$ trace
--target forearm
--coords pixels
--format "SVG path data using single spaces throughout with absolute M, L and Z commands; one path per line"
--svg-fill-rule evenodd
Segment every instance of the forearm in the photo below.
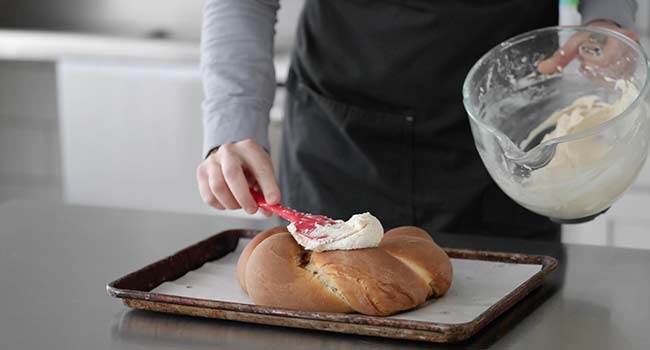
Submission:
M 225 143 L 251 139 L 269 150 L 268 135 L 268 114 L 273 102 L 275 87 L 275 73 L 273 63 L 273 39 L 278 5 L 278 0 L 206 0 L 204 14 L 201 44 L 201 66 L 205 98 L 203 102 L 204 155 L 215 147 Z
M 580 0 L 579 9 L 582 16 L 582 23 L 588 23 L 597 20 L 610 20 L 625 28 L 631 28 L 634 26 L 634 22 L 637 9 L 637 4 L 635 0 Z

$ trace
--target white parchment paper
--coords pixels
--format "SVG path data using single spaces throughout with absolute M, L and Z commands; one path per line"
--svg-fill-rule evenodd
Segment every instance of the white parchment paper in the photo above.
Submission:
M 517 264 L 460 259 L 451 259 L 453 267 L 453 279 L 451 288 L 443 298 L 430 300 L 419 308 L 391 316 L 390 318 L 454 324 L 469 322 L 478 316 L 532 276 L 541 270 L 542 265 Z M 172 282 L 166 282 L 155 288 L 153 292 L 172 295 L 240 303 L 253 303 L 250 299 L 241 289 L 236 277 L 236 264 L 240 253 L 249 240 L 241 240 L 235 251 L 218 260 L 210 262 Z

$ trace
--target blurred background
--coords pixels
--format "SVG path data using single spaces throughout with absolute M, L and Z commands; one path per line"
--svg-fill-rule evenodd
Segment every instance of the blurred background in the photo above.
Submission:
M 221 215 L 203 205 L 196 190 L 195 169 L 201 158 L 201 110 L 202 92 L 198 67 L 199 43 L 203 0 L 172 1 L 168 0 L 0 0 L 0 203 L 15 198 L 32 198 L 40 200 L 63 200 L 77 204 L 211 215 Z M 650 249 L 650 162 L 637 181 L 607 214 L 590 223 L 564 227 L 563 236 L 565 242 Z M 275 46 L 277 79 L 281 84 L 286 74 L 295 25 L 303 0 L 284 0 L 279 13 Z M 650 0 L 638 0 L 637 30 L 647 51 L 650 46 Z M 283 89 L 278 87 L 275 105 L 271 113 L 270 135 L 275 160 L 282 116 Z M 579 23 L 579 17 L 565 7 L 561 17 L 562 24 Z

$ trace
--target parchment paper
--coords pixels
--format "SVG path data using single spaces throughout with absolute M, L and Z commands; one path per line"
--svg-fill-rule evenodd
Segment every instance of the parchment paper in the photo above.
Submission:
M 517 264 L 460 259 L 451 259 L 453 268 L 452 286 L 444 297 L 437 299 L 433 299 L 416 309 L 390 316 L 390 318 L 453 324 L 470 322 L 533 275 L 542 269 L 542 265 Z M 249 240 L 241 239 L 236 250 L 220 259 L 206 264 L 172 282 L 166 282 L 155 288 L 153 292 L 164 294 L 222 301 L 253 304 L 251 300 L 241 289 L 236 278 L 236 263 L 241 252 Z

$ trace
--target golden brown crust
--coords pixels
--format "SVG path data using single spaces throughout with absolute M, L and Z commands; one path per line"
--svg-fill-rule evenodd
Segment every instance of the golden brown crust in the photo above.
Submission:
M 410 226 L 401 226 L 403 227 L 398 227 L 390 230 L 385 233 L 382 240 L 383 240 L 397 236 L 407 236 L 419 238 L 433 242 L 432 237 L 424 230 L 418 227 Z
M 301 262 L 304 253 L 309 254 L 300 247 L 287 231 L 271 236 L 260 243 L 250 256 L 246 270 L 245 283 L 248 287 L 248 293 L 256 304 L 275 306 L 306 311 L 339 312 L 347 313 L 354 311 L 346 303 L 342 301 L 329 289 L 324 287 L 315 275 L 302 266 L 306 262 Z
M 414 307 L 425 301 L 430 290 L 426 283 L 410 269 L 402 263 L 381 249 L 377 248 L 368 248 L 352 251 L 336 250 L 317 253 L 313 253 L 312 261 L 316 269 L 328 277 L 331 282 L 338 288 L 352 308 L 358 312 L 370 315 L 387 315 Z
M 379 247 L 391 255 L 399 259 L 404 263 L 410 266 L 415 272 L 419 272 L 420 277 L 426 280 L 431 289 L 429 296 L 439 297 L 445 294 L 451 285 L 452 275 L 452 268 L 450 260 L 445 251 L 436 244 L 431 237 L 423 230 L 416 227 L 400 227 L 387 232 L 381 242 Z
M 285 226 L 279 226 L 268 230 L 258 233 L 247 245 L 243 250 L 238 261 L 236 271 L 237 277 L 241 287 L 246 293 L 247 291 L 244 275 L 245 275 L 245 268 L 247 265 L 250 256 L 254 249 L 264 240 L 270 236 L 282 232 L 288 232 Z
M 355 250 L 338 250 L 322 252 L 308 252 L 298 245 L 284 227 L 276 227 L 255 237 L 244 250 L 238 263 L 237 274 L 242 287 L 256 304 L 273 306 L 308 311 L 335 312 L 358 312 L 370 315 L 387 315 L 414 307 L 422 303 L 429 297 L 443 295 L 450 286 L 452 274 L 451 264 L 446 254 L 425 231 L 415 227 L 402 227 L 391 230 L 385 234 L 379 247 Z

